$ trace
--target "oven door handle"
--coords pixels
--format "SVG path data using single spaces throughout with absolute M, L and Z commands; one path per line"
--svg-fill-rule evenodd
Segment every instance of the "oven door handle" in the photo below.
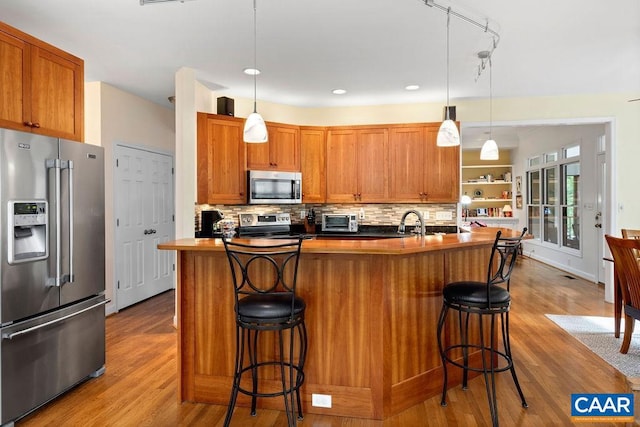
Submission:
M 104 305 L 110 302 L 110 300 L 105 300 L 93 305 L 78 311 L 50 321 L 28 328 L 11 333 L 6 333 L 2 335 L 2 339 L 6 339 L 11 340 L 16 337 L 27 334 L 54 324 L 59 323 L 68 319 L 79 315 L 86 312 L 94 309 L 102 305 Z

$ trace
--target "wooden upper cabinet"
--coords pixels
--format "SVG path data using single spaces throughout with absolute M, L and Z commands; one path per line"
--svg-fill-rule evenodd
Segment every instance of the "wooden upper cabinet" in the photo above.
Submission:
M 2 127 L 79 141 L 84 139 L 84 61 L 78 58 L 0 22 L 0 95 L 0 127 Z
M 303 203 L 324 203 L 326 199 L 326 130 L 323 128 L 300 128 L 300 135 L 301 166 L 302 178 L 302 197 Z
M 391 200 L 401 202 L 457 202 L 459 196 L 460 152 L 459 147 L 437 147 L 436 142 L 439 124 L 425 126 L 405 127 L 392 127 L 390 131 L 390 172 Z
M 352 202 L 357 201 L 358 188 L 357 183 L 357 130 L 330 130 L 328 133 L 326 147 L 326 166 L 327 174 L 326 181 L 326 202 Z
M 364 202 L 387 202 L 389 199 L 388 170 L 389 172 L 388 148 L 388 129 L 370 129 L 358 131 L 358 200 Z
M 0 122 L 1 127 L 23 130 L 25 126 L 23 124 L 23 119 L 27 113 L 23 110 L 29 110 L 29 96 L 30 86 L 28 80 L 28 71 L 30 66 L 29 55 L 29 45 L 25 42 L 10 35 L 2 31 L 3 27 L 0 26 Z
M 329 130 L 327 140 L 326 161 L 327 179 L 327 192 L 326 201 L 339 203 L 356 202 L 383 202 L 388 201 L 388 132 L 387 128 L 365 129 L 343 129 Z
M 425 161 L 426 171 L 425 187 L 426 201 L 431 202 L 452 202 L 457 203 L 460 196 L 460 171 L 461 167 L 460 152 L 460 146 L 450 147 L 438 147 L 436 144 L 439 126 L 428 126 L 426 130 Z
M 254 170 L 270 170 L 293 171 L 300 171 L 300 136 L 299 127 L 295 126 L 272 123 L 267 123 L 267 127 L 269 135 L 268 143 L 247 144 L 247 168 Z
M 243 130 L 243 119 L 204 113 L 197 113 L 197 204 L 243 204 L 247 203 L 246 190 L 246 164 L 245 145 L 242 138 Z
M 425 168 L 429 166 L 425 164 L 425 152 L 424 148 L 425 142 L 425 131 L 423 126 L 417 127 L 409 127 L 391 128 L 389 148 L 390 156 L 390 195 L 393 200 L 414 201 L 423 201 L 425 192 L 424 183 Z

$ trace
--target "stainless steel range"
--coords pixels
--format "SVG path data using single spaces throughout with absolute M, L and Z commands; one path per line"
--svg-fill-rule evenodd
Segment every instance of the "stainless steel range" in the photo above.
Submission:
M 281 237 L 291 235 L 291 219 L 289 213 L 256 214 L 254 213 L 239 213 L 239 220 L 238 237 Z

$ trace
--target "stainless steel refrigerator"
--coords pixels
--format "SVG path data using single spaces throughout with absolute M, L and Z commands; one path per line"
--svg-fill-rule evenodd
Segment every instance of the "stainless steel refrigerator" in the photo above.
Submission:
M 104 215 L 104 155 L 101 147 L 20 132 L 1 129 L 0 134 L 0 412 L 0 425 L 12 423 L 90 376 L 99 376 L 104 372 L 105 350 Z

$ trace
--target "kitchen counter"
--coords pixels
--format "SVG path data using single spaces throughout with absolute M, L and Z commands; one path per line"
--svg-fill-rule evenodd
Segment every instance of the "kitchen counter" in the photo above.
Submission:
M 304 412 L 383 420 L 441 392 L 442 374 L 436 338 L 436 326 L 441 304 L 441 293 L 445 283 L 458 280 L 486 280 L 486 265 L 497 229 L 484 228 L 467 233 L 432 236 L 367 240 L 341 239 L 307 239 L 303 243 L 298 276 L 298 292 L 307 304 L 307 324 L 309 345 L 302 396 Z M 221 239 L 197 239 L 193 238 L 159 244 L 159 249 L 178 250 L 178 371 L 180 400 L 227 405 L 231 387 L 235 349 L 234 300 L 229 266 Z M 332 408 L 313 407 L 310 400 L 313 393 L 332 395 Z M 273 377 L 261 378 L 261 388 L 265 391 L 281 387 L 274 371 Z M 282 399 L 258 399 L 258 405 L 282 410 Z M 461 370 L 451 369 L 449 387 L 461 383 Z M 237 405 L 248 406 L 251 401 L 241 394 Z M 268 345 L 272 341 L 264 341 L 266 354 L 274 354 L 276 350 Z M 245 239 L 250 243 L 271 242 L 275 240 Z M 480 354 L 474 353 L 470 357 L 477 360 Z
M 310 235 L 305 235 L 305 240 L 303 244 L 302 253 L 333 253 L 356 254 L 402 254 L 417 253 L 480 245 L 484 246 L 488 242 L 492 243 L 495 238 L 495 233 L 501 228 L 484 227 L 480 228 L 470 229 L 471 232 L 429 235 L 422 238 L 418 235 L 409 234 L 405 236 L 394 234 L 356 233 L 329 233 Z M 186 238 L 157 245 L 159 249 L 175 250 L 212 251 L 224 251 L 224 246 L 221 239 L 213 238 Z M 267 238 L 248 238 L 240 237 L 234 239 L 253 244 L 263 241 L 273 243 L 273 239 Z M 518 236 L 519 232 L 509 229 L 501 229 L 505 236 Z

